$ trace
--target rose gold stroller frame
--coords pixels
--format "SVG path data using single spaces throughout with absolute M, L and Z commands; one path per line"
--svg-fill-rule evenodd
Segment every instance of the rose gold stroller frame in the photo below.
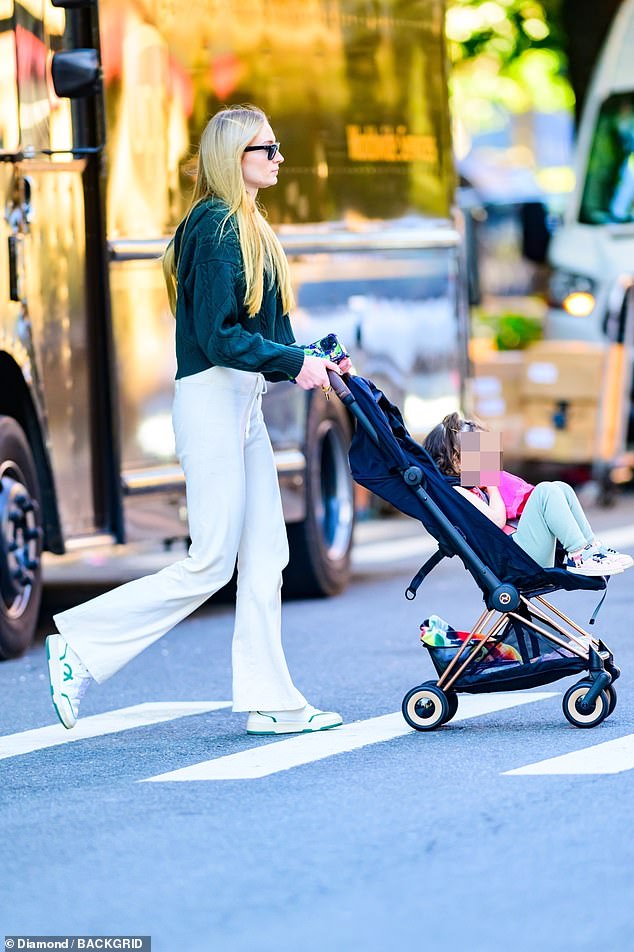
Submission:
M 503 628 L 508 619 L 514 619 L 534 630 L 553 644 L 570 652 L 585 660 L 589 660 L 591 648 L 595 650 L 604 661 L 612 657 L 601 641 L 595 639 L 566 615 L 541 596 L 534 598 L 551 612 L 551 616 L 520 594 L 520 600 L 534 617 L 549 624 L 561 634 L 561 638 L 514 611 L 502 612 L 485 609 L 479 617 L 470 631 L 469 636 L 451 660 L 437 682 L 437 686 L 446 692 L 450 690 L 470 664 L 487 644 L 493 645 L 495 637 Z M 564 622 L 573 631 L 568 631 L 560 622 Z M 470 653 L 465 653 L 470 644 L 474 644 Z M 475 640 L 475 635 L 485 635 Z M 581 641 L 579 636 L 587 640 Z

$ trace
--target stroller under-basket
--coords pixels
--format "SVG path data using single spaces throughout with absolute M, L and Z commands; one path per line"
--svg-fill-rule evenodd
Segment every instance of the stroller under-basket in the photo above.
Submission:
M 405 595 L 412 599 L 423 580 L 443 558 L 457 555 L 483 592 L 485 608 L 469 632 L 459 633 L 445 625 L 444 636 L 437 645 L 423 639 L 439 678 L 414 686 L 403 698 L 402 710 L 406 721 L 418 731 L 433 730 L 448 722 L 458 711 L 458 693 L 481 693 L 527 689 L 579 674 L 583 675 L 563 696 L 563 715 L 576 727 L 594 727 L 612 713 L 617 702 L 613 683 L 620 674 L 609 649 L 546 600 L 544 596 L 557 590 L 605 590 L 605 579 L 575 575 L 562 568 L 542 568 L 487 517 L 448 484 L 427 452 L 409 436 L 399 410 L 369 381 L 357 376 L 329 374 L 333 388 L 357 421 L 349 453 L 352 474 L 357 482 L 404 512 L 420 520 L 439 546 L 413 579 Z

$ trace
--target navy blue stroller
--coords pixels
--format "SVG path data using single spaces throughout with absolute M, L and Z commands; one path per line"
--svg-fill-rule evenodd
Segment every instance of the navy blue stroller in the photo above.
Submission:
M 333 389 L 357 421 L 349 455 L 353 479 L 404 513 L 418 519 L 438 542 L 438 548 L 413 579 L 405 595 L 414 598 L 418 587 L 443 558 L 458 556 L 481 590 L 486 607 L 469 632 L 453 640 L 451 628 L 445 645 L 425 644 L 439 678 L 417 685 L 404 696 L 402 708 L 405 720 L 419 732 L 437 729 L 457 714 L 459 693 L 481 693 L 527 689 L 578 674 L 584 675 L 563 696 L 564 716 L 576 727 L 594 727 L 612 713 L 617 702 L 613 683 L 620 674 L 609 649 L 548 602 L 544 596 L 557 590 L 605 590 L 604 578 L 573 575 L 562 568 L 542 568 L 486 516 L 450 486 L 428 453 L 409 436 L 399 410 L 368 380 L 350 375 L 329 374 Z

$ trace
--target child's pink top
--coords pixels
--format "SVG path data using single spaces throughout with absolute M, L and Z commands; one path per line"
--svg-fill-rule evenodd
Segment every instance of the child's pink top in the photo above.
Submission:
M 517 521 L 521 515 L 527 500 L 534 489 L 533 485 L 518 477 L 505 471 L 501 471 L 499 489 L 506 508 L 507 523 L 502 530 L 507 534 L 511 534 L 516 531 Z M 489 504 L 489 499 L 483 487 L 471 487 L 470 491 Z

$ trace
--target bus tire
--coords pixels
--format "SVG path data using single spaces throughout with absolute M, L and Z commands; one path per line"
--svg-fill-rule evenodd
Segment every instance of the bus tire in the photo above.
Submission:
M 291 561 L 284 573 L 284 594 L 294 597 L 317 597 L 334 595 L 345 589 L 349 582 L 354 514 L 353 486 L 347 455 L 351 432 L 350 423 L 345 410 L 336 397 L 327 401 L 321 392 L 313 391 L 309 400 L 304 451 L 306 462 L 304 486 L 306 516 L 304 521 L 287 525 Z
M 12 417 L 0 416 L 0 659 L 15 658 L 22 654 L 32 642 L 36 629 L 42 593 L 42 578 L 41 559 L 42 541 L 40 488 L 36 468 L 28 442 L 22 429 Z

